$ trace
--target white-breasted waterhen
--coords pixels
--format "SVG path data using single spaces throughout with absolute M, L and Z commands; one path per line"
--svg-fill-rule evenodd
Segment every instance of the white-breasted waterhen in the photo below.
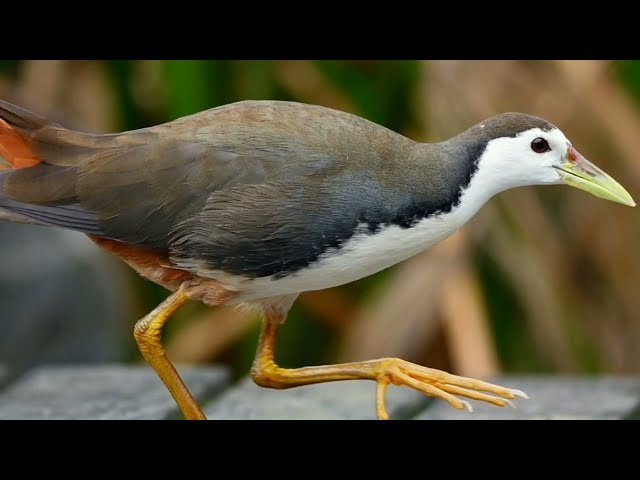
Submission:
M 274 362 L 277 333 L 298 293 L 345 284 L 387 268 L 434 245 L 461 227 L 495 194 L 517 186 L 565 183 L 623 205 L 636 205 L 622 186 L 579 154 L 560 130 L 541 118 L 519 113 L 504 113 L 488 119 L 441 143 L 421 144 L 357 116 L 318 106 L 278 101 L 247 101 L 219 107 L 154 127 L 116 134 L 89 134 L 68 130 L 12 104 L 0 101 L 0 153 L 7 164 L 0 174 L 0 220 L 66 228 L 87 234 L 99 246 L 120 257 L 143 276 L 169 289 L 173 294 L 135 325 L 135 337 L 144 357 L 166 385 L 187 419 L 206 418 L 164 352 L 159 338 L 164 322 L 190 298 L 210 305 L 251 304 L 263 309 L 263 326 L 251 374 L 258 385 L 280 389 L 331 381 L 365 379 L 377 382 L 376 416 L 387 419 L 384 398 L 387 384 L 409 386 L 429 396 L 443 399 L 456 409 L 471 408 L 460 396 L 503 406 L 523 392 L 389 358 L 335 365 L 286 369 Z

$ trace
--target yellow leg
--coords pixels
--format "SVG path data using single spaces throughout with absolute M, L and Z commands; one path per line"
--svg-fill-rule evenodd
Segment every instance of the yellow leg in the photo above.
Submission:
M 408 386 L 428 396 L 443 399 L 455 408 L 472 410 L 470 403 L 453 396 L 458 395 L 472 399 L 484 401 L 501 407 L 514 405 L 508 400 L 517 397 L 529 398 L 524 392 L 495 385 L 478 380 L 454 375 L 441 371 L 421 366 L 396 358 L 386 358 L 361 362 L 291 369 L 280 368 L 275 362 L 274 354 L 278 331 L 284 318 L 265 314 L 257 352 L 251 371 L 254 381 L 260 386 L 278 389 L 284 389 L 311 384 L 335 381 L 364 379 L 377 381 L 376 398 L 376 412 L 379 419 L 389 419 L 384 400 L 387 386 L 391 384 Z
M 181 288 L 170 296 L 151 312 L 137 322 L 134 328 L 134 335 L 143 356 L 166 386 L 178 405 L 185 418 L 189 420 L 206 420 L 206 418 L 165 353 L 161 343 L 161 330 L 168 318 L 182 305 L 189 299 Z

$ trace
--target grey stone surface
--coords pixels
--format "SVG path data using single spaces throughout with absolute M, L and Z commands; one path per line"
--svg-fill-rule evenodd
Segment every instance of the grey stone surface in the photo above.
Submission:
M 117 366 L 83 367 L 48 367 L 34 370 L 0 392 L 0 419 L 154 419 L 181 418 L 174 400 L 150 367 L 141 365 L 130 367 Z M 178 367 L 178 371 L 197 400 L 203 401 L 226 385 L 228 377 L 224 369 L 212 367 Z
M 640 377 L 599 377 L 595 378 L 562 376 L 544 377 L 527 377 L 505 376 L 489 380 L 499 385 L 523 390 L 530 396 L 529 400 L 517 398 L 516 409 L 496 407 L 483 402 L 471 401 L 475 412 L 459 411 L 451 408 L 444 402 L 439 400 L 419 414 L 415 419 L 438 419 L 473 420 L 496 419 L 538 419 L 557 420 L 580 419 L 620 419 L 629 418 L 634 410 L 640 403 Z
M 371 381 L 347 381 L 305 386 L 284 390 L 276 390 L 259 387 L 247 377 L 205 406 L 204 411 L 209 419 L 259 419 L 263 420 L 278 419 L 375 419 L 375 402 L 376 384 Z M 424 408 L 430 400 L 419 393 L 409 389 L 389 386 L 386 397 L 388 411 L 391 418 L 407 418 Z
M 13 373 L 21 373 L 35 366 L 55 364 L 116 363 L 123 360 L 136 350 L 132 332 L 139 313 L 136 309 L 128 268 L 123 262 L 98 248 L 84 234 L 38 226 L 0 222 L 0 306 L 0 362 L 8 366 Z
M 174 401 L 149 366 L 142 365 L 134 367 L 112 366 L 90 367 L 49 367 L 36 370 L 6 387 L 0 391 L 0 419 L 152 419 L 181 418 Z M 640 377 L 525 377 L 505 376 L 490 381 L 506 386 L 521 389 L 530 394 L 531 400 L 517 399 L 517 409 L 500 408 L 473 400 L 474 413 L 456 411 L 440 400 L 431 400 L 408 388 L 388 387 L 387 406 L 392 419 L 414 418 L 419 419 L 609 419 L 640 418 Z M 296 388 L 288 390 L 273 390 L 260 387 L 247 378 L 229 388 L 225 369 L 210 367 L 179 367 L 182 376 L 210 419 L 375 419 L 375 383 L 367 381 L 337 382 Z M 0 389 L 2 388 L 3 369 L 0 365 Z

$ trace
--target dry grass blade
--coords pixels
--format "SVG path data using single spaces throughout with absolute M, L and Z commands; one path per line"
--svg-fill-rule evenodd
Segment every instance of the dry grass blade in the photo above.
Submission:
M 350 328 L 346 331 L 342 342 L 340 360 L 345 361 L 359 360 L 384 356 L 399 356 L 403 358 L 409 358 L 423 351 L 435 334 L 438 325 L 437 314 L 443 281 L 456 259 L 443 251 L 446 241 L 437 248 L 408 260 L 391 271 L 387 282 L 376 292 L 371 293 L 369 299 L 357 312 L 350 322 Z
M 340 288 L 335 288 L 331 289 L 306 292 L 300 295 L 297 305 L 301 305 L 306 309 L 311 311 L 321 319 L 330 325 L 340 330 L 349 328 L 349 322 L 355 311 L 355 307 L 352 300 L 347 294 L 345 290 Z
M 33 108 L 44 109 L 43 114 L 51 110 L 52 106 L 56 104 L 61 94 L 65 89 L 66 71 L 67 61 L 61 60 L 32 60 L 23 62 L 20 73 L 21 79 L 17 84 L 16 98 L 27 100 L 27 105 Z
M 526 319 L 536 344 L 553 366 L 561 370 L 576 370 L 577 366 L 569 346 L 570 342 L 564 320 L 563 302 L 556 293 L 559 288 L 552 273 L 545 266 L 539 251 L 522 237 L 519 238 L 502 223 L 496 222 L 486 244 L 488 252 L 497 264 L 508 276 L 512 286 L 522 301 L 526 314 Z M 522 321 L 520 318 L 512 321 Z
M 171 337 L 167 343 L 166 348 L 168 356 L 177 362 L 194 363 L 200 363 L 209 361 L 229 347 L 252 327 L 260 319 L 256 311 L 249 311 L 228 307 L 222 307 L 208 311 L 189 321 L 189 324 L 177 331 Z
M 494 345 L 492 341 L 486 312 L 479 287 L 472 268 L 468 260 L 468 252 L 471 246 L 469 242 L 467 231 L 464 229 L 452 236 L 445 246 L 451 250 L 451 255 L 455 255 L 459 259 L 446 277 L 442 293 L 442 317 L 452 364 L 454 371 L 463 376 L 479 377 L 496 375 L 500 371 Z
M 290 91 L 297 100 L 303 102 L 321 105 L 349 112 L 353 110 L 351 103 L 347 97 L 330 83 L 317 69 L 310 61 L 282 61 L 278 63 L 277 75 L 280 82 L 286 89 Z

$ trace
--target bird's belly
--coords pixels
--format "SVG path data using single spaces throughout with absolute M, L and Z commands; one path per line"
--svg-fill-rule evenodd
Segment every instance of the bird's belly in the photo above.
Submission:
M 224 282 L 239 293 L 237 298 L 240 302 L 334 287 L 360 279 L 389 267 L 429 248 L 450 235 L 464 223 L 458 216 L 450 214 L 425 218 L 410 228 L 402 228 L 395 225 L 387 226 L 373 234 L 357 234 L 337 249 L 333 249 L 322 254 L 316 262 L 301 270 L 283 277 L 274 276 L 250 279 L 238 276 L 225 274 L 212 275 Z

